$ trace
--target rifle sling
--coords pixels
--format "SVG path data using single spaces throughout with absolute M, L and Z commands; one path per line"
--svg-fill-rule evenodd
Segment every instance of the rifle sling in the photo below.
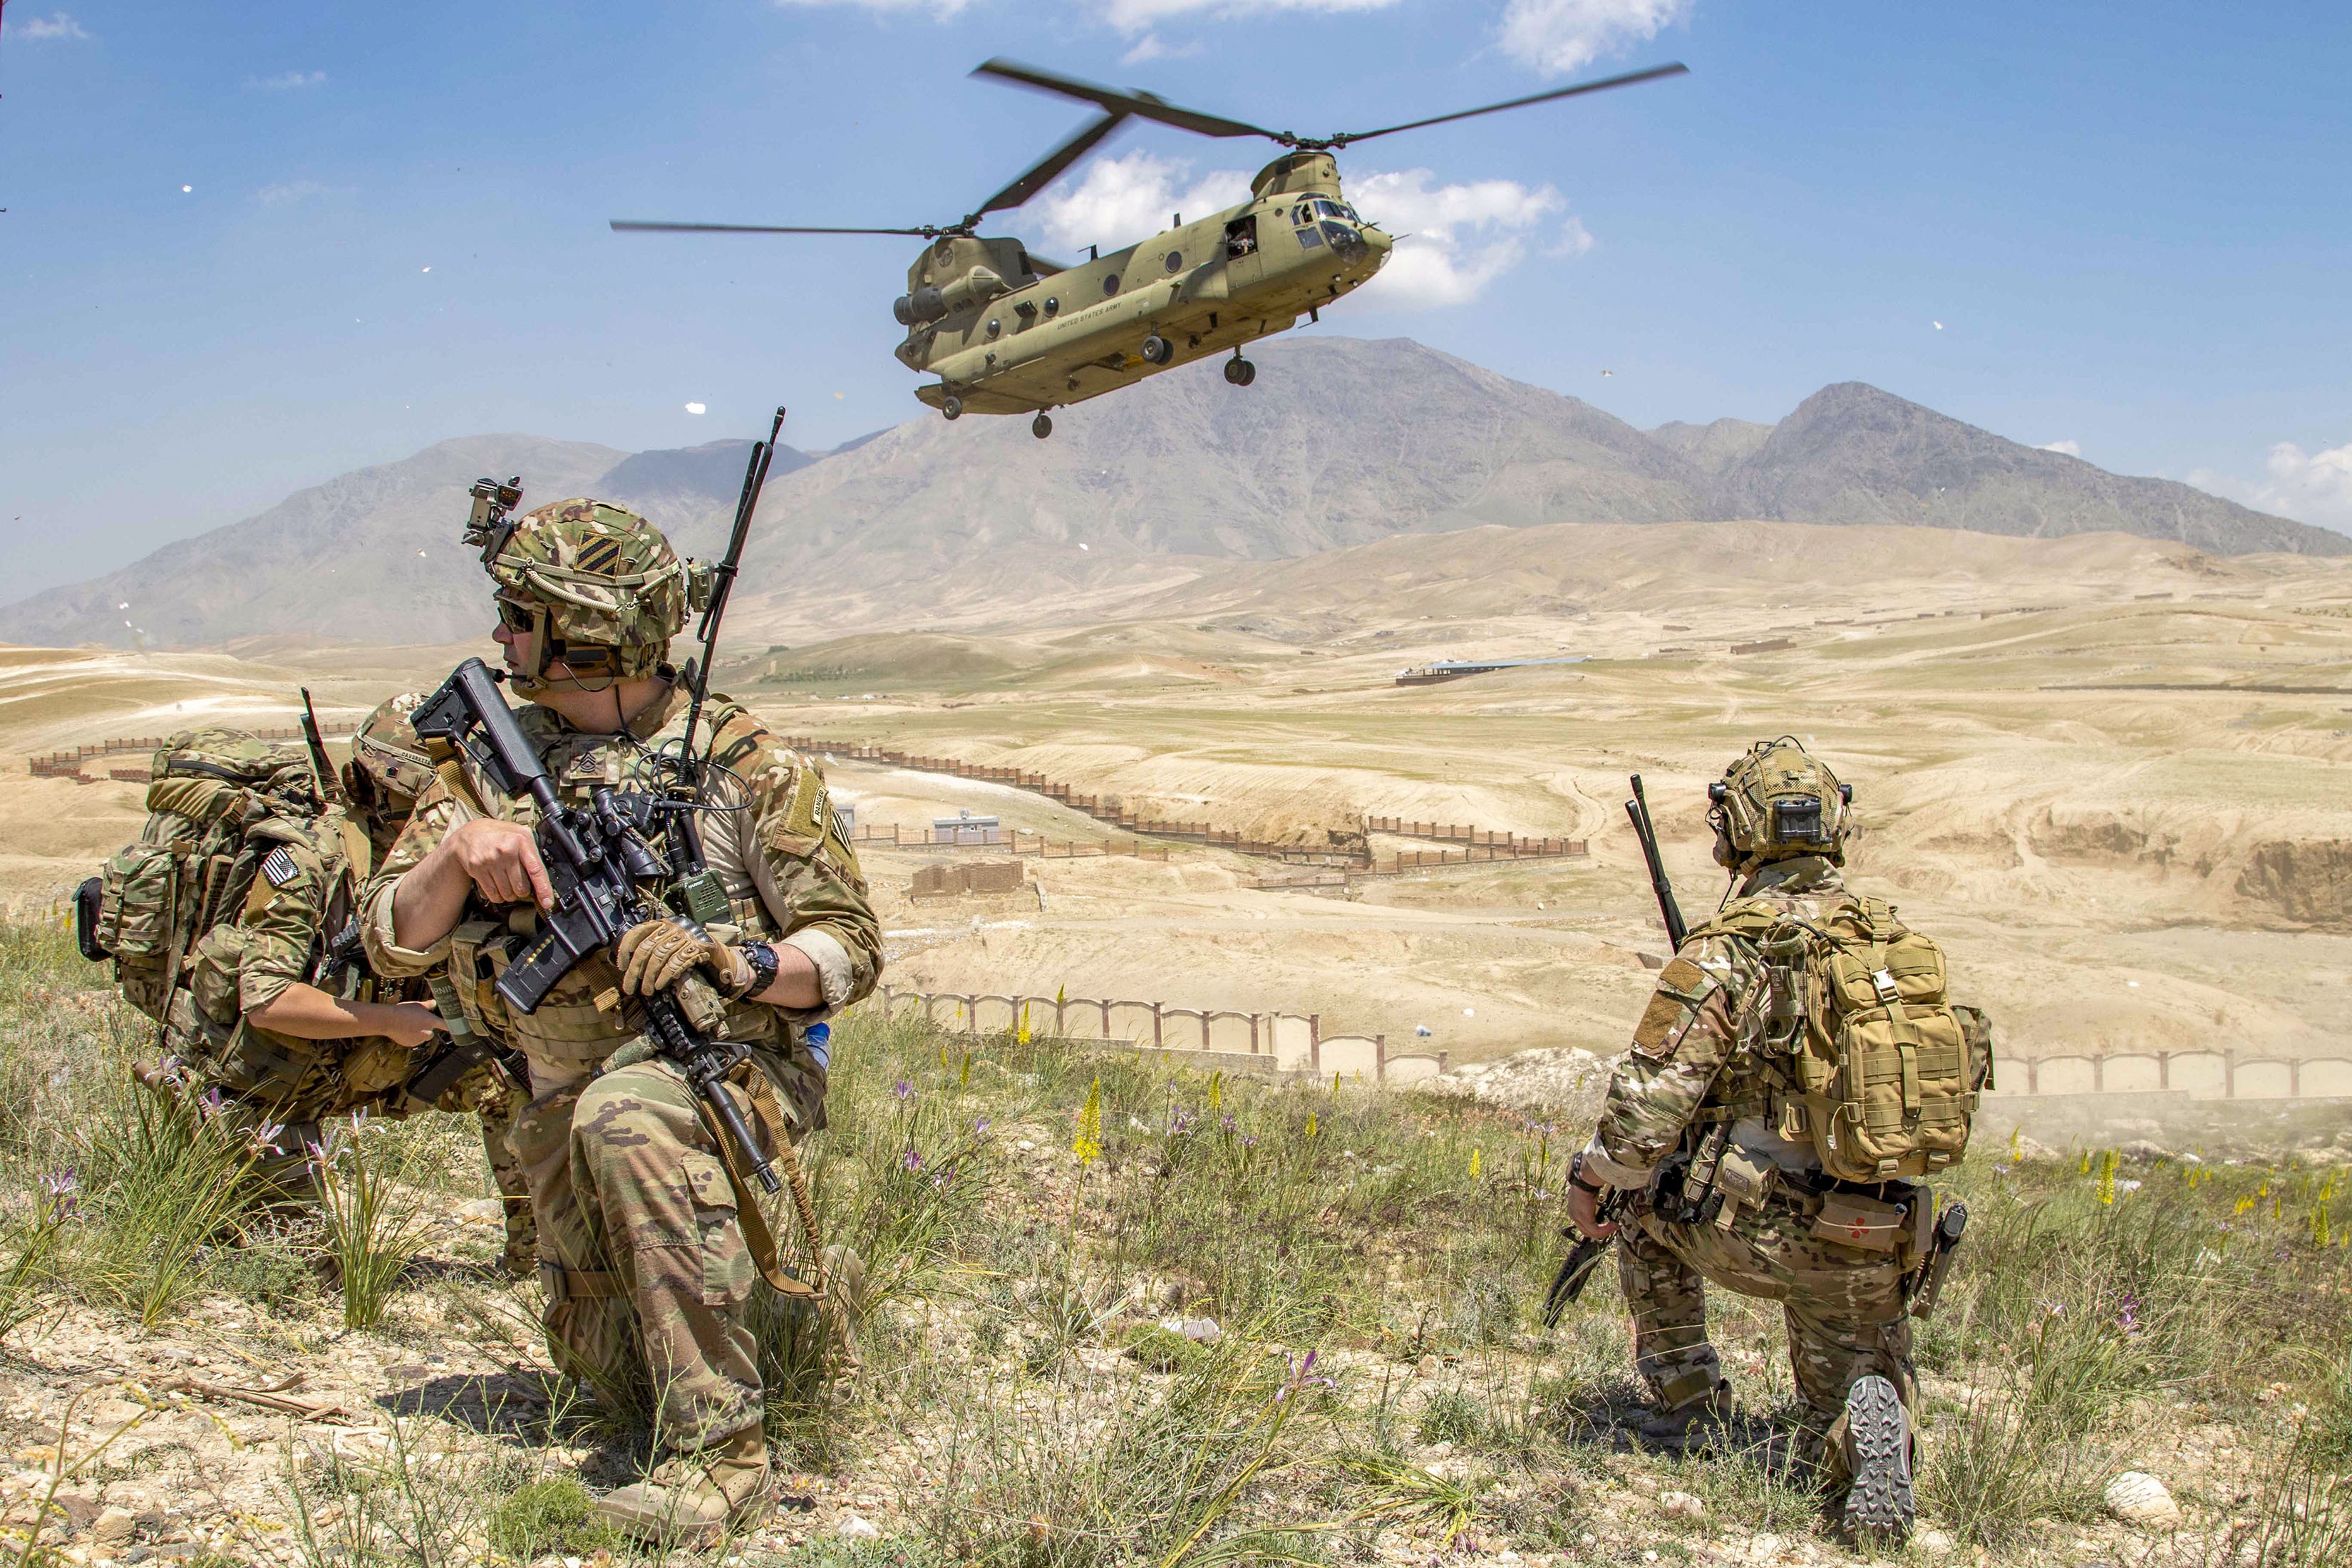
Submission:
M 774 1236 L 758 1199 L 758 1190 L 742 1167 L 738 1150 L 703 1098 L 695 1096 L 697 1110 L 717 1149 L 737 1193 L 737 1215 L 749 1249 L 762 1278 L 781 1295 L 809 1300 L 820 1300 L 820 1291 L 814 1287 L 792 1276 L 782 1268 Z M 790 1143 L 779 1139 L 788 1155 Z

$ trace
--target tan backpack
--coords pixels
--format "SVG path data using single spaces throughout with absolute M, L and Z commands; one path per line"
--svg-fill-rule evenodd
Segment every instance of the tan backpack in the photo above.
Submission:
M 1884 900 L 1847 896 L 1818 922 L 1790 915 L 1761 900 L 1733 904 L 1706 928 L 1741 937 L 1755 946 L 1769 965 L 1769 982 L 1762 1050 L 1777 1089 L 1774 1109 L 1782 1137 L 1811 1143 L 1829 1175 L 1858 1184 L 1919 1177 L 1956 1163 L 1964 1153 L 1981 1092 L 1992 1085 L 1990 1026 L 1980 1010 L 1953 1005 L 1948 997 L 1944 955 L 1935 941 L 1903 925 Z
M 82 952 L 93 960 L 110 959 L 125 998 L 151 1018 L 165 1019 L 188 955 L 206 931 L 241 910 L 261 860 L 277 846 L 275 837 L 254 831 L 275 816 L 317 810 L 317 780 L 302 746 L 272 742 L 231 729 L 210 728 L 178 734 L 154 753 L 141 837 L 110 857 L 100 876 L 84 883 L 77 901 Z

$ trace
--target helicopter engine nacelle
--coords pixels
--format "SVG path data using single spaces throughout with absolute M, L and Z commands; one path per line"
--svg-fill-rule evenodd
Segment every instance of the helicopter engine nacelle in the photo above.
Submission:
M 976 307 L 1009 290 L 1009 287 L 997 272 L 986 266 L 975 266 L 936 292 L 948 313 Z
M 894 302 L 894 315 L 899 325 L 911 327 L 937 321 L 950 312 L 941 292 L 938 288 L 925 287 L 898 298 Z

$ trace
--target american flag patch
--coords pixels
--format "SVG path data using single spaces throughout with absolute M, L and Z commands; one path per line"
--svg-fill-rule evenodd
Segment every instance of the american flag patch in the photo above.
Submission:
M 278 846 L 261 862 L 260 870 L 272 887 L 281 889 L 297 879 L 299 869 L 284 846 Z

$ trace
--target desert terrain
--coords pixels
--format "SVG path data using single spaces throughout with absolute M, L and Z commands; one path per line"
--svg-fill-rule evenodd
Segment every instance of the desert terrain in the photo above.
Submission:
M 1209 574 L 1106 621 L 1044 596 L 992 627 L 774 644 L 793 628 L 747 615 L 719 681 L 783 731 L 837 747 L 866 742 L 1043 773 L 1140 812 L 1311 847 L 1360 833 L 1368 813 L 1590 841 L 1590 856 L 1361 880 L 1338 897 L 1256 888 L 1278 862 L 1179 843 L 1166 858 L 1027 859 L 1031 894 L 914 904 L 906 889 L 926 860 L 990 851 L 863 850 L 893 941 L 892 984 L 912 990 L 1129 997 L 1186 1006 L 1321 1015 L 1325 1032 L 1381 1033 L 1472 1063 L 1536 1046 L 1618 1049 L 1663 942 L 1622 802 L 1628 773 L 1644 774 L 1685 911 L 1701 917 L 1725 887 L 1708 858 L 1703 785 L 1753 739 L 1794 731 L 1853 784 L 1862 823 L 1852 874 L 1948 944 L 1958 991 L 1996 1014 L 2003 1058 L 2221 1050 L 2282 1061 L 2343 1057 L 2352 924 L 2352 564 L 2303 556 L 2210 556 L 2183 545 L 2108 533 L 2044 541 L 1928 529 L 1698 523 L 1493 527 L 1415 535 Z M 466 647 L 371 648 L 273 638 L 213 653 L 0 650 L 0 897 L 45 906 L 138 827 L 139 786 L 28 776 L 31 753 L 210 721 L 287 723 L 297 685 L 310 685 L 331 730 L 394 689 L 435 682 Z M 918 827 L 963 808 L 1079 845 L 1129 837 L 1013 787 L 836 760 L 828 772 L 864 828 Z M 1452 657 L 1580 659 L 1402 688 L 1400 668 Z M 1373 835 L 1376 854 L 1432 847 Z

